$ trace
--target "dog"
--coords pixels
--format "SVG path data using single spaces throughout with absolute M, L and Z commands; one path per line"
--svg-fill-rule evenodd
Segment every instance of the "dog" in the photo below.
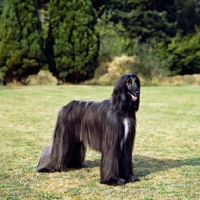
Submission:
M 58 172 L 66 170 L 68 168 L 80 168 L 86 166 L 84 164 L 87 145 L 88 146 L 102 154 L 100 166 L 100 173 L 101 179 L 99 183 L 111 185 L 121 185 L 140 180 L 133 172 L 132 155 L 136 131 L 136 112 L 139 108 L 140 98 L 140 80 L 134 73 L 123 74 L 117 81 L 112 92 L 111 98 L 99 102 L 91 101 L 72 101 L 61 109 L 58 114 L 50 146 L 44 150 L 37 167 L 38 172 Z

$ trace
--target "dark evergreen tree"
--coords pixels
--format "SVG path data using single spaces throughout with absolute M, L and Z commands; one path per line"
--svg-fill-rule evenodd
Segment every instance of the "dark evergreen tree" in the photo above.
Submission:
M 195 33 L 195 26 L 200 26 L 200 1 L 198 0 L 176 0 L 177 4 L 177 5 L 179 8 L 180 9 L 178 17 L 177 16 L 178 23 L 177 25 L 178 27 L 181 31 L 182 35 L 186 35 L 189 33 Z
M 3 11 L 3 5 L 0 1 L 0 17 Z
M 175 18 L 169 18 L 174 11 L 171 9 L 175 6 L 175 2 L 171 0 L 171 5 L 167 5 L 165 0 L 161 2 L 166 6 L 161 8 L 158 4 L 156 0 L 148 1 L 150 0 L 111 0 L 106 3 L 107 4 L 107 8 L 109 20 L 113 21 L 113 22 L 117 23 L 121 21 L 125 29 L 124 33 L 127 37 L 132 39 L 137 38 L 140 42 L 144 42 L 151 38 L 155 38 L 159 40 L 164 40 L 162 39 L 168 40 L 175 35 L 176 31 L 175 26 L 176 28 L 176 23 Z M 166 8 L 170 6 L 170 9 L 166 10 Z M 170 10 L 171 12 L 169 15 L 168 11 Z
M 1 14 L 2 13 L 5 2 L 5 0 L 0 0 L 0 16 Z
M 189 34 L 183 37 L 179 34 L 176 35 L 176 36 L 169 45 L 168 47 L 163 54 L 165 53 L 168 60 L 168 67 L 171 72 L 171 75 L 180 75 L 191 74 L 200 73 L 200 30 L 196 28 L 196 33 L 194 34 Z
M 15 81 L 20 82 L 25 82 L 29 75 L 33 74 L 37 74 L 40 69 L 43 65 L 45 58 L 43 52 L 43 47 L 44 43 L 42 35 L 41 25 L 38 14 L 35 0 L 7 0 L 1 17 L 0 48 L 0 69 L 2 73 L 4 83 Z
M 45 52 L 46 52 L 49 68 L 53 75 L 59 80 L 65 82 L 69 82 L 76 83 L 92 78 L 94 74 L 94 71 L 98 65 L 99 39 L 99 37 L 95 27 L 97 20 L 96 12 L 92 6 L 91 0 L 50 0 L 50 23 L 49 34 L 47 39 Z

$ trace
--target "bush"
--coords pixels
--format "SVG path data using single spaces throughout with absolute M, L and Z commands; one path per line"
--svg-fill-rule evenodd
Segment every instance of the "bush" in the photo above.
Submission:
M 43 52 L 43 47 L 44 43 L 43 39 L 41 23 L 39 18 L 35 1 L 28 0 L 24 1 L 20 0 L 13 1 L 6 1 L 4 9 L 0 19 L 1 28 L 0 35 L 0 66 L 3 78 L 3 83 L 18 82 L 25 83 L 29 75 L 33 74 L 37 74 L 45 62 L 45 58 Z
M 113 61 L 105 63 L 102 63 L 99 68 L 96 69 L 95 73 L 95 77 L 91 81 L 85 82 L 88 84 L 108 85 L 114 85 L 117 79 L 122 75 L 126 73 L 130 73 L 133 65 L 134 63 L 135 62 L 133 57 L 128 57 L 130 56 L 123 55 L 123 56 L 114 58 Z
M 144 84 L 145 84 L 149 85 L 151 82 L 153 77 L 159 77 L 167 74 L 166 67 L 165 68 L 166 64 L 165 61 L 161 60 L 156 54 L 156 52 L 155 48 L 156 42 L 152 40 L 148 43 L 141 44 L 135 43 L 134 53 L 136 54 L 135 61 L 131 68 L 132 72 L 133 71 L 144 78 Z
M 168 65 L 169 70 L 171 71 L 171 75 L 180 75 L 191 74 L 200 73 L 200 45 L 199 47 L 200 41 L 200 30 L 196 28 L 196 32 L 195 34 L 191 34 L 184 37 L 183 37 L 179 34 L 176 35 L 176 36 L 169 45 L 167 51 L 167 56 L 169 60 Z
M 127 46 L 128 42 L 123 36 L 119 34 L 119 30 L 122 30 L 123 28 L 121 24 L 119 23 L 115 25 L 114 23 L 106 21 L 106 16 L 105 14 L 98 20 L 97 27 L 98 28 L 100 35 L 100 42 L 101 40 L 100 46 L 99 61 L 100 63 L 105 62 L 110 62 L 113 58 L 117 56 L 121 56 L 125 51 L 125 47 Z
M 96 11 L 93 8 L 90 0 L 84 1 L 80 0 L 76 1 L 54 0 L 50 0 L 50 20 L 48 37 L 47 37 L 45 50 L 49 66 L 49 69 L 55 77 L 59 80 L 63 82 L 67 82 L 78 83 L 91 78 L 94 76 L 94 72 L 98 65 L 99 41 L 99 35 L 95 27 L 97 19 Z

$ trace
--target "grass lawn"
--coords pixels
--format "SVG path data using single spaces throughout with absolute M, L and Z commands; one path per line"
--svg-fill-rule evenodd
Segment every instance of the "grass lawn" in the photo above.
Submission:
M 49 145 L 58 110 L 64 105 L 73 99 L 92 100 L 101 100 L 110 97 L 113 87 L 87 86 L 28 86 L 24 87 L 0 87 L 0 199 L 64 199 L 68 200 L 73 199 L 101 199 L 105 200 L 113 199 L 164 200 L 171 200 L 200 199 L 200 86 L 186 87 L 141 87 L 141 102 L 139 111 L 137 113 L 137 133 L 133 158 L 135 173 L 142 181 L 133 183 L 116 187 L 99 184 L 99 170 L 100 154 L 88 149 L 86 161 L 87 168 L 59 173 L 46 174 L 38 173 L 36 169 L 37 164 L 43 149 Z

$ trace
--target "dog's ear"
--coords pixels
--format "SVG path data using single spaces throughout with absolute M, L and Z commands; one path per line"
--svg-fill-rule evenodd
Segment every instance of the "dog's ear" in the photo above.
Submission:
M 134 104 L 135 111 L 138 111 L 140 102 L 140 95 L 139 93 L 137 100 L 135 102 L 135 106 Z M 135 81 L 140 92 L 140 81 L 138 77 L 136 75 L 136 80 Z
M 112 100 L 113 108 L 117 111 L 122 111 L 123 109 L 126 105 L 126 95 L 125 90 L 126 92 L 125 84 L 126 86 L 127 75 L 122 75 L 117 81 L 114 87 L 114 89 L 112 95 Z

